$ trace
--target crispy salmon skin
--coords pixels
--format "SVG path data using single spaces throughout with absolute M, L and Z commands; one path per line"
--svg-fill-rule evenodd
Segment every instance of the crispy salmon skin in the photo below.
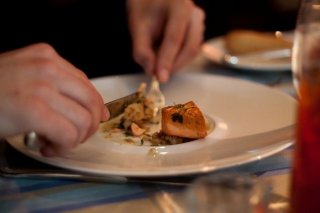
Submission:
M 194 139 L 203 138 L 207 135 L 206 125 L 204 117 L 202 113 L 198 107 L 192 100 L 184 104 L 179 104 L 162 108 L 161 113 L 162 113 L 161 124 L 161 129 L 164 134 L 168 135 Z

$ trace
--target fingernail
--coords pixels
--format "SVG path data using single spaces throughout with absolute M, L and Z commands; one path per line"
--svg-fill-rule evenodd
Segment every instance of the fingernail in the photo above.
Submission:
M 169 77 L 169 71 L 166 69 L 161 69 L 159 73 L 158 72 L 159 81 L 162 83 L 164 83 L 168 81 Z

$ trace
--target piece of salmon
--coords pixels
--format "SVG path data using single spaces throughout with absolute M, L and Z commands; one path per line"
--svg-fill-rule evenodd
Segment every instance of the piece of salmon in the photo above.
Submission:
M 162 108 L 161 113 L 162 113 L 161 124 L 161 129 L 164 134 L 168 135 L 194 139 L 201 138 L 205 137 L 207 135 L 207 131 L 204 117 L 202 113 L 198 107 L 192 100 L 184 104 L 179 104 Z

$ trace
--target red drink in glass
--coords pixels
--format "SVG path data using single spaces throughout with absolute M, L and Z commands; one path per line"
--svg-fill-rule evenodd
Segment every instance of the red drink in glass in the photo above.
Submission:
M 294 158 L 292 175 L 291 198 L 291 212 L 300 213 L 306 212 L 307 213 L 315 213 L 320 212 L 320 84 L 317 79 L 302 80 L 302 78 L 299 83 L 300 85 L 300 100 L 298 112 L 297 140 L 294 149 Z M 320 74 L 320 69 L 316 72 Z
M 295 33 L 294 40 L 292 63 L 292 67 L 294 76 L 294 83 L 299 95 L 299 102 L 297 122 L 296 142 L 294 146 L 294 155 L 292 175 L 290 211 L 293 213 L 320 213 L 320 0 L 302 0 Z

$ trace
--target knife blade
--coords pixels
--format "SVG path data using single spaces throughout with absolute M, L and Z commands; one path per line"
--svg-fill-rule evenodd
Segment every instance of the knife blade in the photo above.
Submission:
M 108 119 L 111 119 L 119 115 L 124 112 L 125 108 L 129 105 L 133 103 L 138 101 L 139 98 L 141 93 L 139 92 L 135 92 L 135 93 L 128 95 L 118 99 L 112 101 L 107 103 L 105 103 L 105 105 L 109 111 L 110 114 L 110 118 Z

